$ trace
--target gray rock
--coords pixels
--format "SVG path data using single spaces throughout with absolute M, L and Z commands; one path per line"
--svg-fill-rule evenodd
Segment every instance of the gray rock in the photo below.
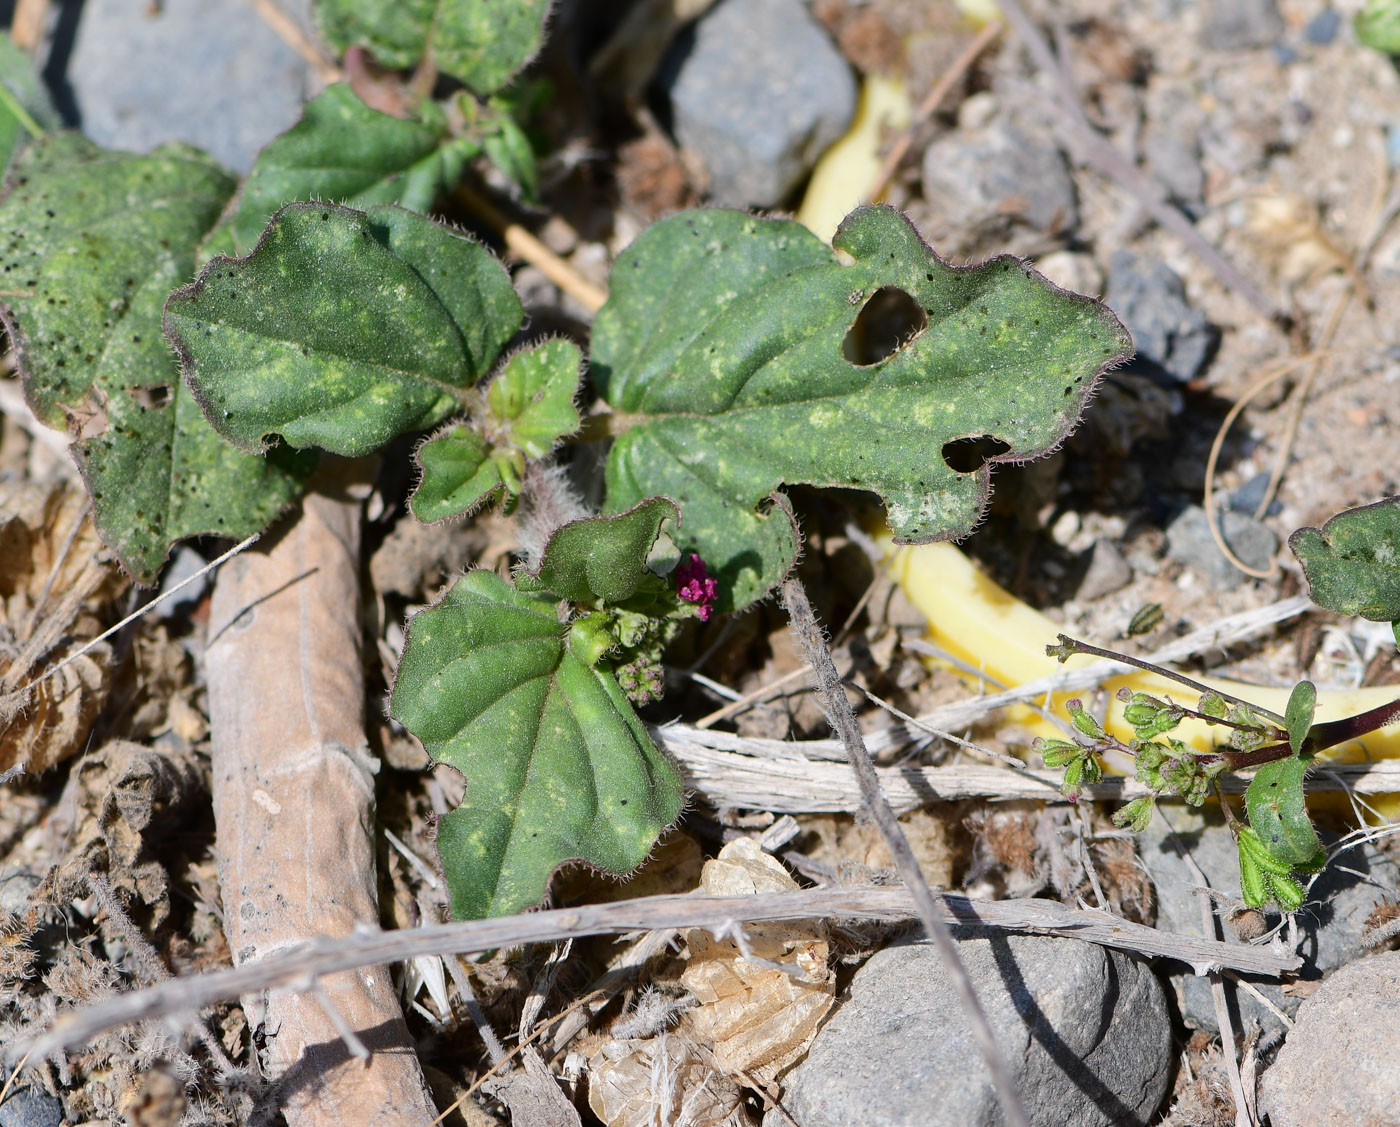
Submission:
M 1146 966 L 1123 953 L 1068 939 L 1001 935 L 961 939 L 958 947 L 1034 1125 L 1061 1127 L 1146 1124 L 1153 1116 L 1167 1089 L 1172 1055 L 1170 1023 L 1161 986 Z M 910 943 L 881 950 L 853 977 L 849 996 L 819 1034 L 805 1060 L 785 1078 L 784 1107 L 804 1127 L 880 1124 L 884 1127 L 960 1127 L 1002 1124 L 1002 1115 L 984 1065 L 936 950 L 927 943 Z M 774 1111 L 764 1122 L 766 1127 L 782 1122 Z
M 86 0 L 80 9 L 72 52 L 65 67 L 66 83 L 82 130 L 95 141 L 110 148 L 143 152 L 165 141 L 180 140 L 195 144 L 235 170 L 246 172 L 259 148 L 298 120 L 310 88 L 308 64 L 274 33 L 251 4 L 229 3 L 211 4 L 206 0 L 165 0 L 159 5 L 132 4 L 129 0 Z M 304 16 L 310 6 L 306 0 L 290 5 Z
M 1400 864 L 1370 844 L 1344 852 L 1313 884 L 1296 920 L 1305 938 L 1299 953 L 1305 958 L 1304 978 L 1317 976 L 1354 960 L 1366 950 L 1361 942 L 1367 920 L 1384 891 L 1400 884 Z M 1155 886 L 1158 904 L 1158 927 L 1168 932 L 1203 935 L 1199 897 L 1192 891 L 1199 883 L 1177 852 L 1160 820 L 1154 820 L 1140 838 L 1140 856 Z M 1165 803 L 1160 807 L 1214 890 L 1236 899 L 1240 896 L 1237 848 L 1217 808 L 1196 810 Z M 1190 1027 L 1219 1032 L 1208 980 L 1183 971 L 1171 977 L 1183 1018 Z M 1266 1029 L 1277 1028 L 1280 1021 L 1247 991 L 1236 991 L 1239 1019 L 1256 1020 Z M 1284 993 L 1276 983 L 1262 979 L 1251 984 L 1287 1015 L 1298 1010 L 1298 999 Z M 1228 928 L 1222 939 L 1239 942 Z
M 0 1108 L 0 1127 L 61 1127 L 64 1121 L 64 1112 L 62 1102 L 45 1091 L 32 1085 L 20 1088 L 9 1093 Z
M 770 207 L 782 202 L 828 146 L 845 132 L 856 110 L 857 87 L 849 65 L 800 0 L 721 0 L 695 25 L 692 35 L 682 36 L 663 68 L 661 80 L 670 97 L 674 130 L 680 144 L 700 154 L 709 173 L 711 198 L 724 205 Z
M 1188 305 L 1181 279 L 1166 264 L 1130 251 L 1119 250 L 1111 258 L 1105 301 L 1130 331 L 1136 350 L 1134 365 L 1147 367 L 1151 372 L 1179 382 L 1190 381 L 1202 370 L 1215 347 L 1219 333 L 1202 312 Z
M 1062 152 L 1052 144 L 1036 139 L 1012 124 L 994 123 L 981 130 L 948 134 L 931 144 L 925 151 L 922 166 L 924 196 L 951 228 L 966 230 L 1018 221 L 1041 233 L 1075 229 L 1079 219 L 1074 185 Z
M 1328 7 L 1319 12 L 1306 26 L 1304 36 L 1308 43 L 1321 46 L 1329 45 L 1333 42 L 1341 26 L 1342 20 L 1340 13 L 1334 8 Z
M 1088 566 L 1076 592 L 1076 597 L 1082 600 L 1092 600 L 1120 590 L 1132 581 L 1133 571 L 1113 542 L 1099 538 L 1088 552 Z
M 1400 1025 L 1395 1018 L 1395 1003 L 1400 994 L 1400 952 L 1390 952 L 1352 962 L 1333 973 L 1300 1008 L 1295 1025 L 1274 1063 L 1265 1071 L 1260 1089 L 1261 1108 L 1267 1111 L 1272 1127 L 1361 1127 L 1395 1123 L 1400 1102 Z
M 1238 50 L 1257 47 L 1266 47 L 1275 44 L 1283 34 L 1284 23 L 1274 0 L 1210 0 L 1200 35 L 1200 41 L 1203 46 L 1219 50 Z
M 1189 505 L 1167 528 L 1167 557 L 1192 568 L 1206 578 L 1213 590 L 1229 590 L 1239 585 L 1246 577 L 1225 556 L 1214 542 L 1204 508 Z M 1241 513 L 1227 511 L 1217 514 L 1223 539 L 1241 561 L 1257 569 L 1267 568 L 1278 548 L 1278 537 L 1264 525 Z
M 1230 493 L 1227 498 L 1228 507 L 1237 512 L 1252 514 L 1257 511 L 1266 494 L 1271 476 L 1267 471 L 1261 471 Z M 1267 508 L 1267 515 L 1272 516 L 1278 515 L 1282 510 L 1282 504 L 1274 499 Z

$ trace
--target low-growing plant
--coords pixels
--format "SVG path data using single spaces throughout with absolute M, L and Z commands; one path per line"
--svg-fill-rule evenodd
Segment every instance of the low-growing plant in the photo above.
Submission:
M 1136 778 L 1152 792 L 1127 804 L 1113 816 L 1116 823 L 1142 832 L 1151 820 L 1159 795 L 1172 794 L 1200 807 L 1214 791 L 1237 842 L 1243 902 L 1254 909 L 1276 903 L 1287 912 L 1301 907 L 1305 893 L 1298 875 L 1319 872 L 1328 857 L 1307 811 L 1304 789 L 1306 775 L 1321 753 L 1375 731 L 1400 717 L 1400 699 L 1346 718 L 1316 723 L 1317 687 L 1305 679 L 1293 687 L 1283 716 L 1202 684 L 1176 672 L 1063 636 L 1046 652 L 1062 661 L 1080 653 L 1120 660 L 1174 680 L 1199 694 L 1195 707 L 1125 688 L 1118 693 L 1123 718 L 1135 735 L 1126 743 L 1114 737 L 1075 699 L 1065 703 L 1077 737 L 1035 741 L 1047 767 L 1063 769 L 1062 793 L 1077 799 L 1082 787 L 1102 780 L 1104 754 L 1117 751 L 1131 758 Z M 1326 610 L 1391 623 L 1400 644 L 1400 496 L 1338 514 L 1319 528 L 1299 528 L 1288 543 L 1304 568 L 1312 600 Z M 1169 735 L 1187 717 L 1227 730 L 1220 745 L 1202 750 Z M 1223 773 L 1253 769 L 1245 794 L 1246 822 L 1237 817 L 1220 784 Z
M 524 311 L 506 270 L 480 242 L 425 215 L 481 154 L 529 178 L 501 87 L 537 45 L 544 4 L 454 4 L 456 24 L 432 20 L 433 5 L 322 1 L 323 24 L 333 44 L 365 46 L 391 67 L 431 63 L 469 88 L 441 102 L 411 95 L 403 118 L 373 110 L 348 86 L 333 86 L 307 105 L 302 121 L 264 148 L 243 185 L 203 154 L 176 144 L 143 156 L 105 151 L 76 134 L 48 133 L 19 154 L 0 208 L 0 292 L 28 400 L 41 420 L 69 430 L 102 536 L 136 580 L 153 583 L 173 543 L 205 532 L 240 538 L 265 526 L 303 491 L 321 453 L 355 457 L 425 430 L 411 512 L 428 523 L 464 518 L 493 502 L 524 517 L 527 553 L 512 577 L 471 570 L 410 622 L 389 712 L 467 783 L 464 803 L 439 820 L 438 844 L 456 918 L 510 913 L 540 902 L 557 867 L 575 861 L 620 874 L 637 866 L 682 807 L 683 783 L 634 710 L 661 692 L 661 654 L 685 622 L 749 608 L 783 580 L 799 555 L 799 529 L 780 491 L 795 484 L 866 490 L 882 497 L 896 541 L 916 543 L 968 534 L 986 505 L 992 463 L 1033 459 L 1057 447 L 1073 429 L 1101 373 L 1130 355 L 1128 334 L 1101 303 L 1061 291 L 1011 256 L 964 268 L 945 264 L 893 208 L 863 207 L 850 214 L 829 246 L 795 222 L 722 209 L 681 213 L 655 224 L 618 256 L 585 360 L 572 341 L 520 338 Z M 589 512 L 574 493 L 556 451 L 566 440 L 608 438 L 602 512 Z M 894 339 L 860 342 L 867 307 L 893 304 L 906 312 Z M 508 28 L 512 52 L 477 49 Z M 511 20 L 482 31 L 508 6 Z

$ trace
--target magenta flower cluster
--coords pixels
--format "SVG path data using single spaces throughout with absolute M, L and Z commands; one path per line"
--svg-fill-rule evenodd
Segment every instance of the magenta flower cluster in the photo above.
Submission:
M 708 621 L 713 611 L 713 603 L 717 595 L 717 582 L 708 573 L 705 563 L 698 554 L 693 553 L 674 570 L 678 598 L 684 601 L 697 604 L 697 615 L 701 621 Z

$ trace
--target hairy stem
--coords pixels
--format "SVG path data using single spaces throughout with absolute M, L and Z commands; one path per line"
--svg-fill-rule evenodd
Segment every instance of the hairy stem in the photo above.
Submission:
M 911 848 L 884 793 L 836 669 L 802 585 L 795 576 L 783 582 L 782 595 L 800 651 L 813 670 L 819 694 L 831 726 L 838 735 L 859 781 L 863 803 L 887 844 L 899 876 L 912 895 L 920 919 L 936 947 L 954 985 L 997 1092 L 1007 1123 L 1014 1127 L 1030 1127 L 1027 1114 L 949 931 L 939 914 L 936 897 L 928 885 Z
M 1065 649 L 1072 653 L 1081 653 L 1117 661 L 1173 680 L 1203 694 L 1211 693 L 1231 703 L 1248 708 L 1282 725 L 1284 718 L 1273 712 L 1192 679 L 1175 671 L 1140 660 L 1128 655 L 1105 649 L 1059 634 L 1059 647 L 1048 647 L 1051 651 Z
M 1303 746 L 1305 750 L 1316 752 L 1350 740 L 1354 740 L 1377 730 L 1400 717 L 1400 698 L 1347 718 L 1316 724 L 1311 727 Z

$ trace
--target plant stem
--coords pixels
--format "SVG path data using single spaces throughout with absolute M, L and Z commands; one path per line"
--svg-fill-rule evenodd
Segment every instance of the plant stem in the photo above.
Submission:
M 938 911 L 937 900 L 928 885 L 911 848 L 883 791 L 839 676 L 801 582 L 795 576 L 783 582 L 782 595 L 798 647 L 814 673 L 818 691 L 831 726 L 841 740 L 860 785 L 863 803 L 889 848 L 897 872 L 913 898 L 919 917 L 940 955 L 966 1013 L 972 1033 L 987 1066 L 1009 1127 L 1029 1127 L 1028 1117 L 953 939 Z
M 1400 717 L 1400 698 L 1350 717 L 1313 725 L 1304 742 L 1304 748 L 1316 752 L 1373 732 Z
M 1175 671 L 1140 660 L 1124 654 L 1102 648 L 1059 634 L 1060 645 L 1071 647 L 1075 653 L 1081 653 L 1117 661 L 1166 677 L 1203 694 L 1213 694 L 1227 701 L 1250 709 L 1280 724 L 1284 724 L 1284 718 L 1273 712 L 1192 679 Z

